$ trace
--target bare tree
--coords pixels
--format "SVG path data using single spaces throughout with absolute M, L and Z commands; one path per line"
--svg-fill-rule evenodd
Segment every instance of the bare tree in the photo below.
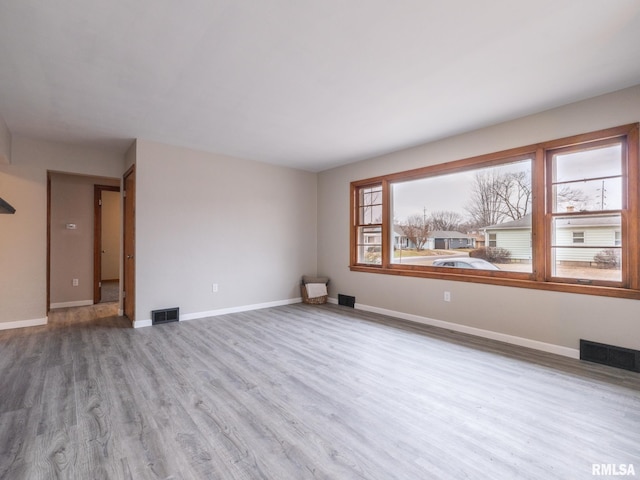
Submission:
M 572 188 L 567 185 L 563 185 L 557 192 L 556 196 L 557 208 L 562 209 L 566 209 L 573 208 L 579 211 L 587 208 L 588 198 L 583 190 Z
M 405 236 L 415 245 L 417 250 L 422 250 L 427 240 L 430 229 L 428 224 L 425 220 L 425 215 L 414 214 L 407 218 L 407 220 L 399 224 L 399 226 Z
M 524 172 L 498 173 L 491 170 L 475 174 L 471 195 L 471 203 L 466 207 L 472 219 L 472 223 L 479 227 L 498 224 L 506 220 L 516 220 L 530 213 L 532 193 L 530 175 Z
M 502 206 L 502 201 L 495 186 L 499 181 L 500 176 L 493 171 L 484 171 L 475 174 L 470 198 L 470 202 L 466 208 L 472 219 L 473 223 L 480 227 L 495 225 L 501 222 L 504 218 L 504 212 Z
M 463 218 L 461 214 L 453 211 L 436 211 L 431 214 L 429 222 L 432 230 L 435 231 L 457 231 L 463 223 Z
M 505 217 L 514 220 L 520 219 L 530 212 L 532 191 L 530 175 L 522 171 L 520 172 L 507 173 L 497 176 L 494 187 L 496 196 L 501 200 L 501 208 Z

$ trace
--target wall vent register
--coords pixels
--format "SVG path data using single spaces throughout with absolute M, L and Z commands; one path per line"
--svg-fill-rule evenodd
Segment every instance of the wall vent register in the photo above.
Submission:
M 611 345 L 603 344 L 581 339 L 580 342 L 580 359 L 628 370 L 638 372 L 640 372 L 640 351 Z
M 342 294 L 338 294 L 338 304 L 340 305 L 349 307 L 354 308 L 355 306 L 355 296 L 351 296 Z
M 161 324 L 179 321 L 179 307 L 160 310 L 155 310 L 151 312 L 152 325 Z

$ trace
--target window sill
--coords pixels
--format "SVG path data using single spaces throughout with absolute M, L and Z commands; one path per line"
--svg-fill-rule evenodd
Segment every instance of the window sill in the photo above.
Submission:
M 633 290 L 625 288 L 574 284 L 533 280 L 520 278 L 507 278 L 503 276 L 477 275 L 448 272 L 432 271 L 393 267 L 394 268 L 385 268 L 381 266 L 351 265 L 350 270 L 356 272 L 371 273 L 424 278 L 485 284 L 561 292 L 640 300 L 640 290 Z

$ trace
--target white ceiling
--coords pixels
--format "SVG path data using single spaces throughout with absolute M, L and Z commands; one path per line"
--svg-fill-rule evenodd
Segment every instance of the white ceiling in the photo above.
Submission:
M 537 0 L 528 2 L 508 0 L 186 0 L 1 0 L 0 5 L 0 112 L 12 134 L 124 150 L 135 137 L 316 171 L 467 131 L 640 83 L 640 2 L 636 0 Z

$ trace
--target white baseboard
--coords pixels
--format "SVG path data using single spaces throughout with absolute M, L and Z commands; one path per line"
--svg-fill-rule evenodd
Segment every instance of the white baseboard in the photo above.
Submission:
M 48 321 L 47 317 L 43 318 L 8 322 L 4 322 L 0 323 L 0 330 L 12 329 L 46 325 Z
M 71 307 L 90 306 L 94 304 L 93 300 L 83 300 L 81 301 L 64 302 L 58 303 L 51 303 L 50 305 L 50 309 L 67 308 Z
M 580 359 L 579 350 L 529 339 L 454 323 L 396 311 L 356 303 L 355 308 L 361 310 L 380 314 L 454 331 L 525 347 L 571 358 Z M 338 303 L 337 299 L 329 297 L 328 301 L 334 304 Z
M 303 300 L 299 297 L 297 298 L 289 299 L 263 303 L 226 308 L 214 310 L 180 315 L 179 321 L 186 321 L 234 313 L 236 313 L 274 307 L 299 303 Z M 152 325 L 152 319 L 147 319 L 134 322 L 134 328 L 138 328 L 150 326 Z

